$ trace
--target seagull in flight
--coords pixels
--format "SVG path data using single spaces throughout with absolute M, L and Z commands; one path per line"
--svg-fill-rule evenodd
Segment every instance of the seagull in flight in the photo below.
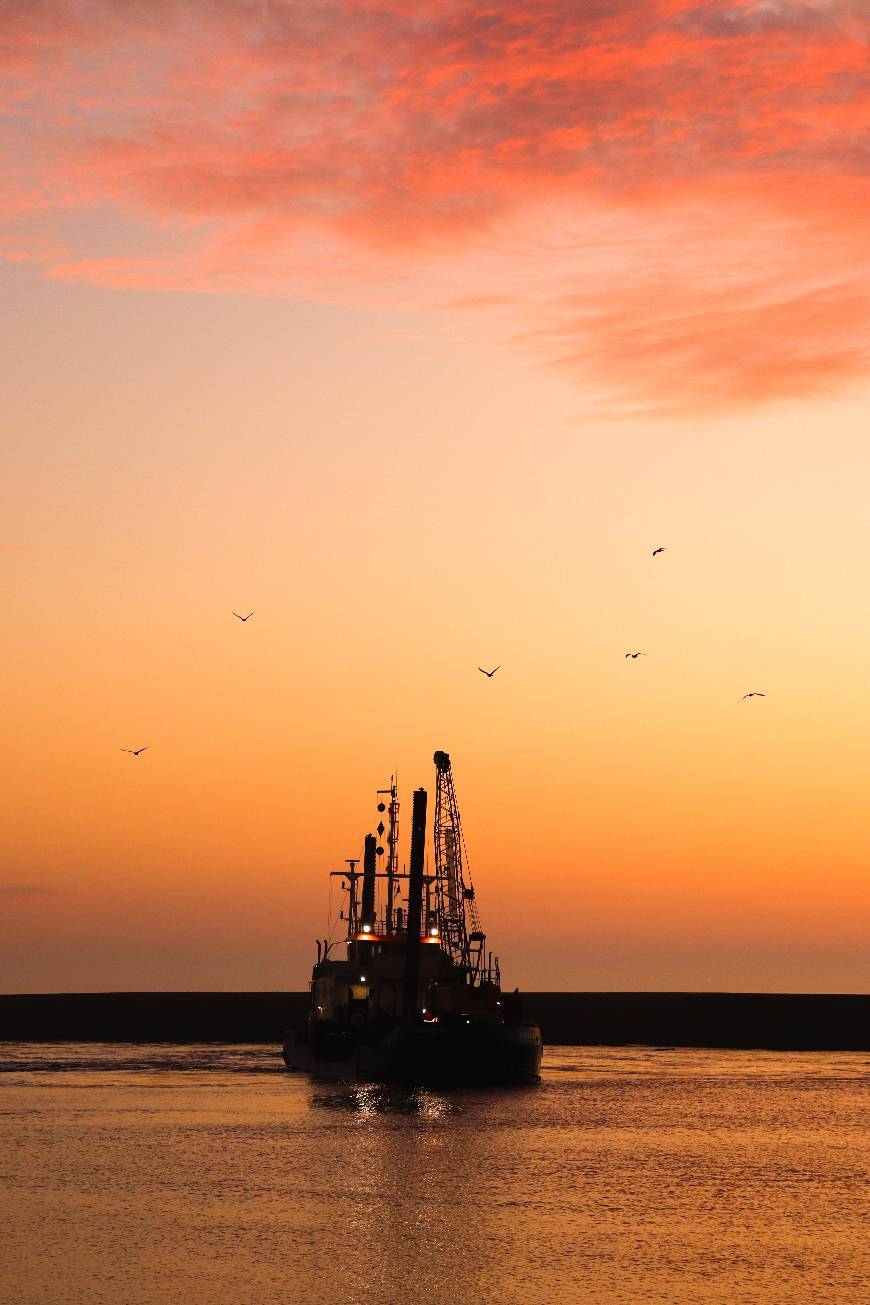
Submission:
M 124 748 L 120 749 L 125 752 L 135 756 L 139 756 L 144 751 L 148 750 L 147 746 L 134 750 Z
M 253 611 L 249 613 L 245 616 L 243 616 L 233 610 L 233 615 L 237 617 L 240 621 L 245 622 L 255 613 Z
M 757 696 L 766 697 L 766 693 L 756 692 L 749 692 L 744 694 L 740 701 Z
M 652 555 L 654 558 L 658 554 L 667 550 L 664 546 L 660 546 L 653 550 Z
M 500 665 L 490 671 L 488 671 L 481 667 L 477 667 L 481 672 L 489 678 L 492 678 L 498 669 L 500 669 Z
M 626 652 L 625 657 L 626 659 L 629 658 L 635 659 L 642 655 L 647 655 L 644 653 L 639 651 L 637 652 Z

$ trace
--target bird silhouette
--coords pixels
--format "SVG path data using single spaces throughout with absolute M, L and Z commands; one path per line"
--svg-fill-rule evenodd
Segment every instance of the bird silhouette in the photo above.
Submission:
M 756 692 L 749 692 L 744 694 L 740 701 L 757 696 L 766 697 L 766 693 Z
M 652 551 L 652 556 L 654 557 L 658 554 L 666 551 L 665 546 L 661 546 Z
M 238 613 L 234 611 L 233 613 L 238 619 L 244 623 L 255 613 L 252 610 L 247 616 L 242 616 Z
M 639 651 L 637 652 L 627 652 L 625 655 L 625 659 L 630 658 L 635 659 L 642 655 L 647 655 L 644 653 Z
M 498 669 L 500 669 L 500 666 L 498 666 L 491 671 L 488 671 L 481 667 L 477 667 L 481 672 L 489 678 L 492 678 Z
M 147 746 L 134 750 L 123 748 L 121 750 L 132 755 L 137 756 L 146 750 L 148 750 Z

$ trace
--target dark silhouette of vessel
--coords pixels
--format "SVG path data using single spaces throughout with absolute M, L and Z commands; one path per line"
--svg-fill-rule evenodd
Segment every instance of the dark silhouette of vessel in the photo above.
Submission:
M 377 835 L 366 835 L 363 860 L 349 859 L 346 872 L 335 872 L 345 895 L 338 919 L 347 927 L 342 943 L 319 939 L 311 983 L 311 1002 L 305 1028 L 288 1034 L 282 1050 L 287 1067 L 330 1077 L 415 1083 L 526 1083 L 538 1080 L 542 1048 L 540 1028 L 523 1020 L 519 992 L 502 993 L 498 958 L 487 950 L 470 875 L 449 755 L 435 752 L 436 781 L 431 874 L 427 872 L 425 851 L 428 795 L 423 788 L 414 791 L 409 865 L 400 871 L 398 856 L 399 804 L 396 783 L 379 792 Z

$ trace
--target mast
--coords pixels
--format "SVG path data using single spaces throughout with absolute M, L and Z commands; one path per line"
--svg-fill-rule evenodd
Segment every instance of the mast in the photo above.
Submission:
M 350 858 L 345 861 L 349 868 L 345 875 L 349 882 L 348 927 L 348 942 L 354 937 L 357 931 L 357 894 L 356 883 L 359 876 L 356 868 L 359 863 L 359 858 Z
M 378 790 L 378 811 L 383 813 L 386 808 L 388 815 L 388 825 L 386 829 L 387 857 L 387 884 L 385 918 L 386 933 L 391 935 L 393 931 L 395 882 L 398 871 L 399 807 L 396 779 L 393 774 L 389 790 Z M 385 831 L 382 820 L 377 831 L 381 837 Z M 382 799 L 388 796 L 390 800 L 388 808 Z

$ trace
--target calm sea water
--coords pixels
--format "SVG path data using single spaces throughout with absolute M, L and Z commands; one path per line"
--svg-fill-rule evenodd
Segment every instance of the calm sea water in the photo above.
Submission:
M 543 1081 L 537 1088 L 443 1094 L 321 1084 L 285 1072 L 275 1051 L 264 1047 L 0 1046 L 0 1301 L 5 1305 L 269 1305 L 289 1302 L 373 1305 L 568 1302 L 783 1303 L 860 1302 L 870 1283 L 870 1098 L 867 1056 L 553 1047 L 546 1052 Z

